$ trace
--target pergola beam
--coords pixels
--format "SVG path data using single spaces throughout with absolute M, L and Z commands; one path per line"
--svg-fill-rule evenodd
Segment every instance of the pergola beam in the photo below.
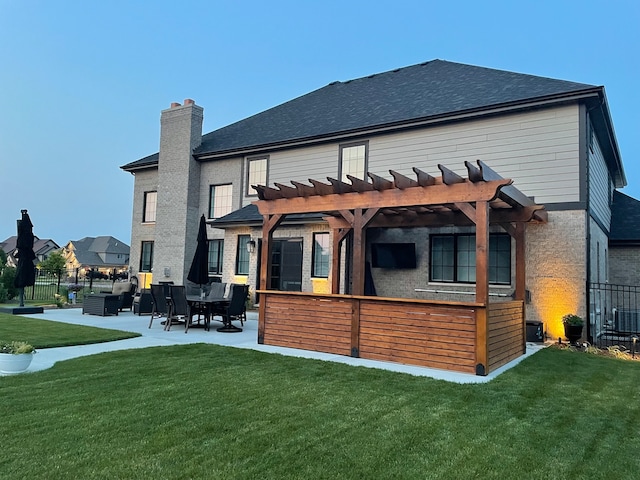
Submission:
M 312 180 L 316 190 L 326 192 L 315 197 L 311 203 L 308 197 L 286 198 L 274 198 L 256 201 L 261 214 L 318 213 L 336 211 L 341 209 L 372 208 L 390 208 L 439 205 L 453 203 L 484 201 L 490 201 L 496 198 L 500 190 L 513 182 L 509 178 L 479 183 L 473 183 L 467 182 L 448 185 L 440 184 L 424 187 L 417 186 L 404 189 L 393 188 L 379 191 L 355 192 L 340 194 L 334 193 L 333 186 Z M 268 187 L 260 187 L 271 196 L 275 190 Z

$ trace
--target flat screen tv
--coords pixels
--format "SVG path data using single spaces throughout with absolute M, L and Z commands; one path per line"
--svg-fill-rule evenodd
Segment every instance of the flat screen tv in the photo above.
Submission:
M 371 245 L 372 261 L 372 267 L 376 268 L 399 269 L 416 269 L 416 260 L 415 243 L 375 243 Z

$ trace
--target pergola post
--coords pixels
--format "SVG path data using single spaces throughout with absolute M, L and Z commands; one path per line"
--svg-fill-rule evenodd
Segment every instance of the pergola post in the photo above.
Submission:
M 340 289 L 340 282 L 341 278 L 340 274 L 341 256 L 341 247 L 344 240 L 351 230 L 350 228 L 332 228 L 332 255 L 331 278 L 331 294 L 338 294 Z
M 476 302 L 485 305 L 477 310 L 476 325 L 476 375 L 486 375 L 488 362 L 487 310 L 489 306 L 488 252 L 489 246 L 489 206 L 487 201 L 480 201 L 476 203 L 475 213 L 476 221 Z
M 263 214 L 262 245 L 260 273 L 260 290 L 267 290 L 271 277 L 272 255 L 272 246 L 273 232 L 282 221 L 286 215 L 278 214 Z M 258 343 L 263 345 L 264 341 L 265 319 L 266 301 L 260 301 L 259 310 L 258 335 Z

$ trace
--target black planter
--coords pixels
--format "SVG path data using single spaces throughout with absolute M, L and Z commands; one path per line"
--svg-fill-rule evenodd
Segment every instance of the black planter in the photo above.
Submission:
M 565 335 L 571 345 L 577 345 L 577 343 L 580 339 L 582 335 L 583 325 L 570 325 L 564 324 Z

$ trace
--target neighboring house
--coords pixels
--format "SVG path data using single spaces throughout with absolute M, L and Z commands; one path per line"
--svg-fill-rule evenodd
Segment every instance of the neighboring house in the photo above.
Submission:
M 598 283 L 608 282 L 617 285 L 640 286 L 640 201 L 633 198 L 621 192 L 615 191 L 613 195 L 611 228 L 609 240 L 609 259 L 608 277 L 597 279 Z
M 184 283 L 195 247 L 199 216 L 203 214 L 209 219 L 210 274 L 226 281 L 259 285 L 263 217 L 252 203 L 259 198 L 252 185 L 291 186 L 290 180 L 307 184 L 309 178 L 323 181 L 328 177 L 349 183 L 347 175 L 370 182 L 367 171 L 391 180 L 390 169 L 415 179 L 412 166 L 439 177 L 438 163 L 466 178 L 465 162 L 479 159 L 548 211 L 548 222 L 526 225 L 526 319 L 543 322 L 552 339 L 562 335 L 561 316 L 567 313 L 588 314 L 588 284 L 607 277 L 610 235 L 613 229 L 611 205 L 615 189 L 625 187 L 626 180 L 603 87 L 436 60 L 344 82 L 339 81 L 202 136 L 203 109 L 191 100 L 173 104 L 161 114 L 160 152 L 120 167 L 135 175 L 132 227 L 131 273 L 153 272 L 154 282 L 165 280 Z M 410 228 L 378 228 L 367 230 L 364 256 L 371 262 L 373 250 L 384 256 L 377 245 L 402 244 L 417 252 L 403 268 L 370 267 L 369 276 L 378 296 L 467 302 L 474 291 L 475 271 L 474 227 L 457 226 Z M 274 235 L 269 275 L 269 289 L 331 292 L 333 230 L 320 213 L 288 216 Z M 512 298 L 515 288 L 515 243 L 498 224 L 491 224 L 489 289 L 496 298 Z M 341 268 L 348 274 L 339 291 L 349 293 L 348 266 L 342 258 Z
M 97 270 L 104 274 L 112 273 L 115 268 L 117 274 L 127 272 L 129 263 L 130 247 L 121 241 L 111 236 L 100 236 L 98 237 L 85 237 L 79 240 L 68 242 L 62 250 L 62 253 L 66 260 L 67 269 L 70 274 L 78 269 L 80 273 L 86 274 L 90 270 Z
M 47 259 L 49 254 L 60 249 L 59 245 L 51 239 L 41 239 L 34 235 L 34 252 L 36 256 L 37 262 L 41 262 Z M 17 260 L 15 257 L 17 236 L 11 236 L 1 243 L 0 244 L 0 249 L 4 250 L 7 255 L 7 266 L 17 267 Z

